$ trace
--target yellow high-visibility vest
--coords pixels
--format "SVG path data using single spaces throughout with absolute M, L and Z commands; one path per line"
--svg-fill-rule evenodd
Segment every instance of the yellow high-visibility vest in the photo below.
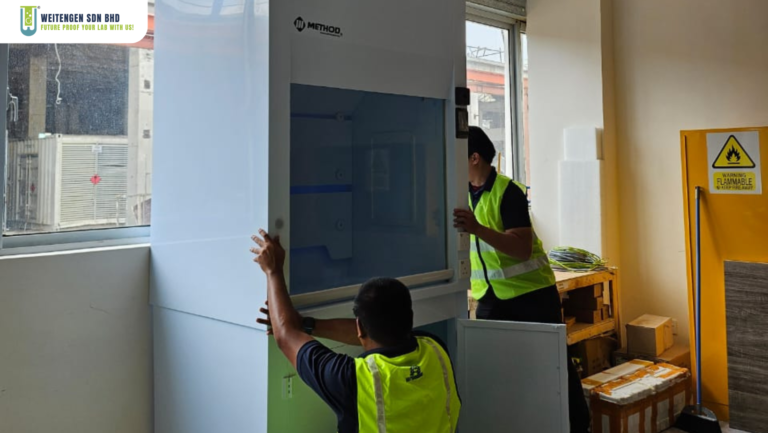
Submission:
M 477 300 L 482 299 L 490 286 L 499 299 L 505 300 L 514 298 L 536 290 L 554 285 L 556 281 L 545 251 L 532 226 L 533 238 L 533 245 L 531 257 L 525 261 L 518 260 L 497 250 L 474 235 L 470 235 L 471 245 L 470 255 L 471 265 L 471 290 L 473 298 Z M 501 202 L 507 187 L 519 187 L 525 192 L 525 186 L 498 173 L 491 190 L 483 192 L 476 206 L 471 206 L 472 200 L 470 193 L 470 205 L 478 222 L 482 225 L 498 232 L 505 232 L 500 209 Z
M 461 404 L 455 386 L 454 373 L 448 355 L 436 341 L 427 337 L 417 337 L 418 349 L 408 354 L 392 358 L 377 354 L 372 354 L 362 358 L 356 358 L 357 396 L 359 433 L 455 433 Z

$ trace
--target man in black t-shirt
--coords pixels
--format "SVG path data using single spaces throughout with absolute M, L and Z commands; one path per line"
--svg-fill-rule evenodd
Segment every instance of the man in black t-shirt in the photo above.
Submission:
M 324 400 L 337 416 L 339 433 L 413 432 L 426 433 L 455 433 L 461 404 L 458 395 L 452 364 L 446 346 L 434 336 L 414 331 L 412 304 L 409 289 L 396 279 L 378 278 L 364 283 L 354 301 L 353 311 L 355 319 L 316 320 L 308 317 L 303 319 L 294 308 L 287 290 L 283 273 L 285 255 L 278 238 L 272 239 L 262 229 L 253 239 L 259 247 L 251 249 L 268 280 L 268 307 L 260 310 L 267 317 L 256 320 L 268 326 L 279 348 L 297 370 L 300 378 Z M 316 341 L 311 335 L 363 347 L 365 353 L 355 358 L 334 352 Z
M 469 233 L 472 238 L 472 273 L 471 284 L 473 297 L 478 301 L 476 315 L 478 319 L 538 323 L 562 323 L 560 296 L 542 244 L 535 234 L 530 218 L 527 197 L 522 187 L 510 179 L 498 173 L 492 165 L 496 152 L 494 145 L 480 127 L 470 127 L 468 149 L 471 210 L 459 209 L 454 210 L 454 226 Z M 587 433 L 590 427 L 590 416 L 578 374 L 571 361 L 567 360 L 569 376 L 569 408 L 571 433 Z

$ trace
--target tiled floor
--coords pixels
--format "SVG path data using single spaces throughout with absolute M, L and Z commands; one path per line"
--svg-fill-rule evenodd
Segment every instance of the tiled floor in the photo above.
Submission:
M 722 432 L 725 433 L 747 433 L 749 432 L 744 432 L 740 430 L 734 430 L 729 428 L 726 423 L 720 425 L 722 425 Z M 685 433 L 681 431 L 673 428 L 673 429 L 668 430 L 664 433 Z

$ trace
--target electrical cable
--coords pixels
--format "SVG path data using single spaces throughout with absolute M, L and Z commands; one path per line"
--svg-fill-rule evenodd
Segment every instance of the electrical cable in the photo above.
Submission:
M 10 118 L 11 122 L 18 122 L 18 103 L 19 105 L 18 97 L 14 96 L 10 91 L 10 88 L 7 88 L 7 92 L 9 97 L 8 109 L 11 113 Z
M 556 247 L 549 251 L 549 261 L 553 270 L 571 272 L 586 272 L 603 270 L 607 270 L 606 261 L 600 257 L 594 254 L 582 249 L 571 247 Z
M 57 44 L 54 44 L 56 54 L 58 61 L 58 70 L 55 77 L 55 80 L 57 84 L 56 105 L 60 105 L 63 99 L 60 97 L 61 89 L 61 83 L 59 79 L 59 76 L 62 68 L 62 64 L 58 49 Z

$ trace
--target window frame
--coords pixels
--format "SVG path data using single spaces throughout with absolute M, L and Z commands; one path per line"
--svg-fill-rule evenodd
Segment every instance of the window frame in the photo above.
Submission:
M 78 249 L 144 244 L 149 242 L 151 226 L 139 226 L 40 233 L 23 234 L 6 236 L 4 232 L 6 213 L 6 187 L 7 151 L 8 141 L 5 133 L 7 126 L 9 64 L 10 44 L 0 44 L 0 86 L 3 90 L 3 97 L 0 97 L 0 112 L 4 113 L 0 119 L 0 256 L 67 251 Z M 113 44 L 122 46 L 144 48 L 146 44 L 151 43 L 154 37 L 154 12 L 151 4 L 148 19 L 148 33 L 143 40 L 135 44 Z
M 526 176 L 525 164 L 522 96 L 522 61 L 521 34 L 525 28 L 524 18 L 513 14 L 473 4 L 467 2 L 466 20 L 477 23 L 502 29 L 508 31 L 508 39 L 507 44 L 509 52 L 507 64 L 509 85 L 507 89 L 507 107 L 509 111 L 508 121 L 510 126 L 505 133 L 507 137 L 505 152 L 512 158 L 506 158 L 504 170 L 509 173 L 513 179 L 525 182 Z

